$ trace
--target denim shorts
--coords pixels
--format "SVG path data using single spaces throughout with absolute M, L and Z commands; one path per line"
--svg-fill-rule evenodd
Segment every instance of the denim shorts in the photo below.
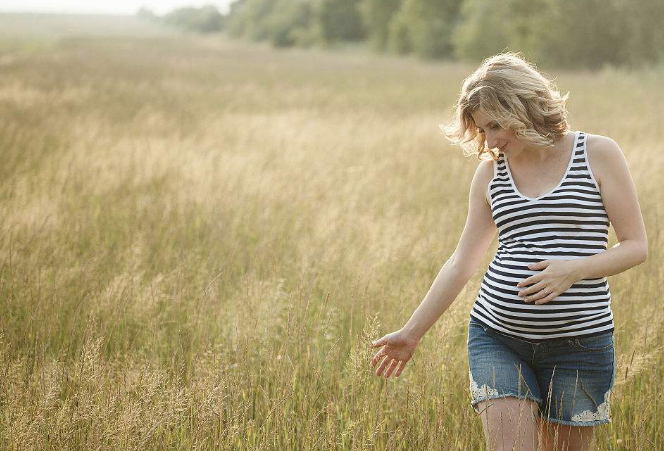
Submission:
M 468 334 L 468 351 L 471 403 L 475 411 L 479 412 L 477 405 L 480 401 L 506 397 L 514 397 L 531 400 L 537 403 L 540 417 L 546 421 L 573 426 L 596 426 L 610 422 L 609 402 L 615 377 L 615 358 L 613 332 L 588 337 L 552 339 L 536 342 L 512 337 L 489 328 L 471 317 Z

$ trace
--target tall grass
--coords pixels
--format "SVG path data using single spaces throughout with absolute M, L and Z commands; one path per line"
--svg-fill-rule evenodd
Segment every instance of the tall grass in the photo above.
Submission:
M 414 359 L 398 380 L 376 378 L 369 366 L 369 340 L 401 326 L 425 294 L 436 273 L 454 249 L 465 220 L 469 183 L 477 163 L 447 145 L 436 125 L 449 119 L 460 82 L 472 67 L 373 56 L 273 50 L 223 40 L 166 36 L 135 38 L 69 36 L 30 54 L 14 49 L 0 55 L 0 441 L 5 449 L 482 449 L 481 423 L 469 405 L 466 339 L 468 313 L 496 244 L 450 310 L 423 339 Z M 655 256 L 662 247 L 659 230 L 663 149 L 658 109 L 663 100 L 657 71 L 630 73 L 557 73 L 560 88 L 571 91 L 572 128 L 611 136 L 623 147 L 637 186 L 650 237 L 651 259 L 637 268 L 609 278 L 617 327 L 618 375 L 611 410 L 613 424 L 598 429 L 597 444 L 602 451 L 664 448 L 664 413 L 661 402 L 664 333 L 658 288 L 664 276 Z

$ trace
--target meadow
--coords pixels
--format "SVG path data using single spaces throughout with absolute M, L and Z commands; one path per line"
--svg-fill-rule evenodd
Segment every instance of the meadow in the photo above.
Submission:
M 454 250 L 466 219 L 469 185 L 478 161 L 448 144 L 437 125 L 449 121 L 461 81 L 473 69 L 470 65 L 371 55 L 360 50 L 277 50 L 261 45 L 156 31 L 116 18 L 111 29 L 81 18 L 63 29 L 50 25 L 0 27 L 0 249 L 0 444 L 3 449 L 183 449 L 478 450 L 484 447 L 480 421 L 470 406 L 466 350 L 467 316 L 498 240 L 450 309 L 424 337 L 413 359 L 398 380 L 376 377 L 370 366 L 370 341 L 402 326 L 423 298 L 439 270 Z M 664 450 L 663 364 L 664 318 L 658 286 L 664 279 L 660 263 L 664 129 L 660 126 L 663 68 L 631 72 L 607 68 L 601 71 L 549 72 L 569 98 L 571 128 L 611 136 L 623 149 L 636 185 L 649 237 L 650 257 L 646 263 L 609 279 L 616 325 L 617 375 L 611 407 L 612 423 L 597 430 L 597 450 Z M 4 15 L 0 24 L 16 23 L 17 17 Z M 609 247 L 617 243 L 612 229 Z

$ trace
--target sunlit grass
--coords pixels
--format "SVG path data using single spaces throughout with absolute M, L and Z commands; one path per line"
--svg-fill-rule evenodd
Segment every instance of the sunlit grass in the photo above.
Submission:
M 51 48 L 24 53 L 15 49 L 0 53 L 0 382 L 0 441 L 7 449 L 212 449 L 482 449 L 481 424 L 469 404 L 466 339 L 468 313 L 496 244 L 450 310 L 425 337 L 413 361 L 398 380 L 376 378 L 369 367 L 369 340 L 401 326 L 420 302 L 440 268 L 454 250 L 466 216 L 469 183 L 477 163 L 446 143 L 437 126 L 449 118 L 460 82 L 472 67 L 364 55 L 295 50 L 283 52 L 211 38 L 89 38 L 68 36 L 55 41 Z M 598 448 L 604 450 L 658 449 L 664 445 L 664 414 L 657 400 L 661 391 L 664 337 L 658 287 L 664 276 L 655 256 L 662 247 L 659 232 L 663 148 L 657 110 L 664 99 L 656 72 L 556 73 L 559 86 L 569 94 L 572 128 L 613 137 L 623 147 L 637 186 L 650 237 L 650 261 L 610 280 L 617 330 L 618 367 L 611 425 L 598 429 Z

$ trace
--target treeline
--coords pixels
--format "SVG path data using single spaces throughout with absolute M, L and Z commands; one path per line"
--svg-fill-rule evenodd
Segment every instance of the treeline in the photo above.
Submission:
M 206 33 L 224 30 L 229 36 L 269 42 L 278 47 L 303 46 L 328 46 L 346 42 L 367 44 L 376 51 L 415 55 L 427 58 L 458 59 L 474 62 L 506 49 L 523 52 L 529 59 L 546 66 L 597 68 L 607 64 L 615 66 L 639 66 L 664 61 L 664 25 L 664 1 L 659 0 L 237 0 L 230 7 L 228 14 L 222 15 L 214 5 L 178 8 L 160 17 L 142 7 L 138 16 L 190 31 Z
M 268 41 L 277 47 L 327 45 L 343 42 L 366 42 L 377 51 L 416 55 L 428 58 L 458 59 L 475 61 L 505 49 L 524 52 L 528 58 L 544 65 L 552 66 L 596 68 L 606 64 L 638 66 L 664 60 L 664 29 L 661 25 L 664 14 L 664 2 L 660 0 L 276 0 L 235 0 L 224 20 L 224 28 L 229 35 L 260 41 Z
M 159 16 L 149 9 L 145 7 L 140 8 L 136 15 L 142 19 L 161 23 L 190 32 L 207 33 L 220 32 L 224 27 L 224 17 L 214 5 L 206 5 L 201 7 L 183 7 L 177 8 L 163 16 Z

